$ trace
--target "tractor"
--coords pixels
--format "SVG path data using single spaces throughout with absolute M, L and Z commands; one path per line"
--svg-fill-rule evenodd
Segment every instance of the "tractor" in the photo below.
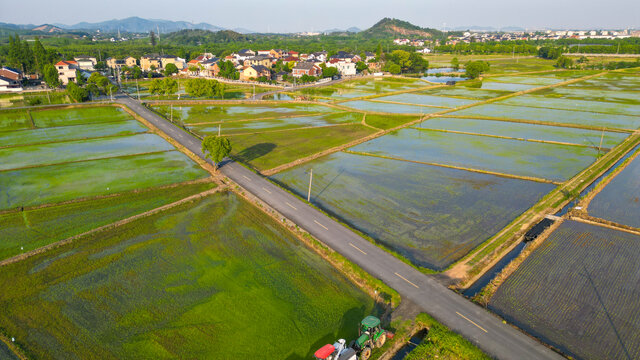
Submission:
M 318 360 L 357 360 L 356 353 L 354 349 L 346 347 L 346 342 L 344 339 L 340 339 L 332 345 L 330 344 L 325 345 L 314 353 L 314 358 Z
M 371 355 L 373 349 L 382 347 L 388 336 L 390 339 L 394 335 L 381 328 L 380 319 L 374 316 L 368 316 L 361 321 L 359 329 L 359 337 L 350 345 L 359 355 L 359 360 L 368 360 Z

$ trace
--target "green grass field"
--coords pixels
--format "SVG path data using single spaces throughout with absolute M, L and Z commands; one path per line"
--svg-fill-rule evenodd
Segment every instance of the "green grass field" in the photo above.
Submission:
M 292 235 L 257 208 L 229 192 L 180 206 L 109 231 L 102 232 L 51 251 L 4 267 L 0 277 L 0 325 L 33 358 L 92 358 L 98 353 L 102 359 L 139 358 L 279 358 L 298 359 L 309 358 L 317 348 L 340 337 L 351 339 L 357 335 L 357 322 L 374 311 L 373 301 L 316 254 L 300 244 Z
M 40 128 L 56 126 L 64 126 L 82 124 L 119 121 L 132 119 L 132 116 L 119 107 L 109 106 L 102 106 L 98 107 L 89 107 L 62 109 L 55 109 L 32 111 L 30 112 L 36 127 Z
M 231 136 L 230 140 L 233 148 L 232 154 L 236 159 L 249 164 L 261 170 L 267 170 L 319 152 L 369 135 L 377 131 L 358 124 L 351 125 L 322 128 L 296 130 L 246 135 Z
M 0 259 L 11 257 L 90 230 L 179 200 L 194 194 L 202 192 L 215 187 L 215 183 L 197 183 L 199 184 L 182 185 L 172 188 L 152 188 L 137 192 L 125 192 L 113 197 L 103 198 L 96 198 L 69 204 L 58 205 L 36 209 L 0 214 L 0 238 L 4 240 L 0 242 Z
M 0 132 L 32 128 L 31 120 L 29 116 L 29 112 L 26 110 L 2 110 L 0 113 Z

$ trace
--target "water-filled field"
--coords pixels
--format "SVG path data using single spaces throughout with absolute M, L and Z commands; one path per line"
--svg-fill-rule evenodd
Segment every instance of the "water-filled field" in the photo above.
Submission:
M 389 101 L 410 104 L 427 105 L 450 108 L 466 105 L 476 102 L 475 100 L 471 100 L 459 98 L 446 97 L 412 93 L 404 93 L 400 94 L 387 96 L 376 98 L 375 100 Z
M 599 147 L 602 139 L 602 148 L 612 148 L 628 136 L 628 133 L 610 132 L 604 132 L 591 130 L 532 124 L 468 118 L 453 118 L 439 117 L 427 120 L 415 126 L 417 128 L 434 129 L 493 135 L 536 140 L 560 142 L 578 144 L 595 147 Z
M 338 338 L 356 338 L 358 321 L 373 311 L 373 301 L 319 256 L 301 244 L 287 231 L 255 207 L 233 194 L 226 193 L 205 198 L 83 239 L 73 243 L 4 267 L 0 279 L 0 326 L 34 357 L 62 359 L 100 357 L 104 359 L 142 358 L 308 358 L 319 347 Z
M 243 162 L 248 163 L 260 170 L 267 170 L 317 153 L 352 141 L 372 134 L 377 131 L 359 124 L 351 124 L 349 125 L 319 128 L 301 129 L 253 134 L 230 136 L 233 149 L 231 154 L 237 159 Z
M 308 182 L 307 170 L 313 168 L 312 203 L 332 214 L 408 259 L 416 265 L 436 269 L 443 269 L 466 254 L 476 246 L 489 238 L 531 206 L 540 198 L 553 189 L 555 185 L 506 178 L 407 162 L 343 153 L 335 153 L 272 176 L 274 180 L 282 184 L 302 197 L 306 197 Z
M 283 118 L 277 119 L 242 121 L 230 121 L 220 124 L 220 133 L 225 135 L 230 134 L 253 133 L 258 132 L 290 129 L 310 127 L 316 127 L 327 126 L 350 123 L 358 123 L 362 121 L 363 113 L 346 112 L 341 113 Z M 202 125 L 193 125 L 188 127 L 193 131 L 202 135 L 218 134 L 218 124 L 204 124 Z
M 87 161 L 110 157 L 119 157 L 143 153 L 169 151 L 174 149 L 173 146 L 160 137 L 154 134 L 147 133 L 135 135 L 70 141 L 65 142 L 23 146 L 0 149 L 0 171 L 28 167 L 32 167 L 81 161 Z
M 85 107 L 77 108 L 51 109 L 35 111 L 30 112 L 31 116 L 36 127 L 40 128 L 47 127 L 72 125 L 119 121 L 132 119 L 132 116 L 126 112 L 122 108 L 111 106 L 104 106 L 102 107 Z
M 637 284 L 640 273 L 640 236 L 592 225 L 567 220 L 523 262 L 517 270 L 503 282 L 489 303 L 491 309 L 529 333 L 542 339 L 576 358 L 589 359 L 635 359 L 640 357 L 640 301 Z
M 140 124 L 137 120 L 127 120 L 129 121 L 113 122 L 95 124 L 64 126 L 49 128 L 30 129 L 22 131 L 12 131 L 0 132 L 0 147 L 19 146 L 31 144 L 40 144 L 52 142 L 60 142 L 81 139 L 86 139 L 102 137 L 132 135 L 138 133 L 147 132 L 149 129 Z
M 626 104 L 589 100 L 585 100 L 558 98 L 534 95 L 520 95 L 522 96 L 512 97 L 497 103 L 498 104 L 535 107 L 542 108 L 548 108 L 566 110 L 570 110 L 594 112 L 610 114 L 618 114 L 636 116 L 640 116 L 640 105 Z
M 592 199 L 588 207 L 588 213 L 592 216 L 612 221 L 617 223 L 634 227 L 640 228 L 640 157 L 636 157 L 632 162 L 627 165 L 625 169 L 621 172 L 599 193 Z
M 415 161 L 449 165 L 545 179 L 559 181 L 567 180 L 589 165 L 596 159 L 597 149 L 567 145 L 539 143 L 507 139 L 415 129 L 404 129 L 372 140 L 349 149 L 354 151 Z
M 412 93 L 415 94 L 420 94 L 435 95 L 453 97 L 458 97 L 466 99 L 477 100 L 484 100 L 506 95 L 510 93 L 509 91 L 504 91 L 480 89 L 459 86 L 449 87 L 444 87 Z
M 482 116 L 509 119 L 517 119 L 544 122 L 566 124 L 584 125 L 592 127 L 602 127 L 624 129 L 636 129 L 640 127 L 640 117 L 624 115 L 595 113 L 583 111 L 562 110 L 493 104 L 486 104 L 464 109 L 450 114 L 450 115 L 469 116 Z
M 162 105 L 153 108 L 166 117 L 188 124 L 209 123 L 216 123 L 235 120 L 251 120 L 273 118 L 277 118 L 309 115 L 319 113 L 327 113 L 336 111 L 336 109 L 326 106 L 311 104 L 258 104 L 216 105 L 198 105 L 172 106 Z
M 539 86 L 552 85 L 563 81 L 563 79 L 560 79 L 548 77 L 524 76 L 500 76 L 498 77 L 491 77 L 484 80 L 487 82 L 493 82 L 510 83 L 517 84 L 534 85 Z
M 404 114 L 425 114 L 442 111 L 447 109 L 433 107 L 414 105 L 408 105 L 378 102 L 374 100 L 370 101 L 360 100 L 342 102 L 340 105 L 359 110 L 377 112 Z
M 538 85 L 511 83 L 496 82 L 488 81 L 483 81 L 480 89 L 487 90 L 492 90 L 503 91 L 514 92 L 526 90 L 534 88 L 539 87 Z
M 566 99 L 605 102 L 620 103 L 625 104 L 640 105 L 640 90 L 632 91 L 621 91 L 598 89 L 587 89 L 576 87 L 556 87 L 535 92 L 536 95 L 543 95 L 546 97 L 562 98 Z
M 588 89 L 594 89 L 598 90 L 600 89 L 618 91 L 637 91 L 640 87 L 640 76 L 622 73 L 610 73 L 593 78 L 568 85 L 570 87 L 576 87 Z
M 8 131 L 31 128 L 32 126 L 28 111 L 22 110 L 4 110 L 0 112 L 0 131 Z

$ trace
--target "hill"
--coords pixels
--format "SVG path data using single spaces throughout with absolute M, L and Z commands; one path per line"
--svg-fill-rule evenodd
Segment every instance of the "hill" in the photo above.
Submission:
M 145 19 L 138 17 L 130 17 L 123 19 L 117 19 L 94 23 L 83 22 L 73 25 L 61 27 L 68 29 L 99 30 L 103 32 L 114 32 L 119 31 L 124 32 L 141 33 L 158 30 L 162 33 L 172 32 L 187 29 L 197 29 L 215 31 L 224 29 L 207 23 L 200 23 L 196 24 L 184 21 L 176 21 L 152 19 Z
M 422 28 L 405 21 L 389 18 L 384 18 L 370 28 L 359 33 L 360 36 L 367 38 L 388 38 L 397 37 L 420 38 L 424 38 L 437 37 L 442 35 L 441 31 L 434 29 L 426 28 Z
M 195 30 L 187 29 L 163 35 L 163 42 L 166 41 L 177 44 L 186 45 L 198 45 L 208 43 L 225 43 L 250 40 L 250 37 L 231 30 L 223 30 L 214 32 L 206 30 Z
M 60 33 L 64 32 L 64 30 L 58 27 L 52 25 L 46 24 L 42 24 L 44 25 L 37 26 L 30 30 L 35 31 L 40 31 L 46 33 Z

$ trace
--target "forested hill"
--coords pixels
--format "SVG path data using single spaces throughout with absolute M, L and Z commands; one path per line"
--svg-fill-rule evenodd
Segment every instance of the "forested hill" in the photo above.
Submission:
M 242 42 L 250 41 L 250 37 L 231 30 L 223 30 L 214 32 L 206 30 L 183 30 L 163 35 L 163 41 L 173 44 L 188 45 L 198 45 L 210 43 L 219 43 Z
M 438 37 L 442 36 L 442 32 L 436 29 L 424 28 L 414 25 L 408 22 L 397 19 L 388 18 L 384 18 L 370 28 L 359 33 L 358 34 L 359 36 L 367 38 L 388 38 L 397 37 L 420 38 L 425 38 Z

